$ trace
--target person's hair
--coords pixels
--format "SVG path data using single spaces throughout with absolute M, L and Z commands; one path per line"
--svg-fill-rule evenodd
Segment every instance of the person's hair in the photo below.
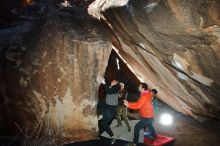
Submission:
M 159 92 L 155 89 L 150 90 L 156 95 L 156 94 Z
M 143 88 L 145 89 L 143 90 L 148 90 L 148 85 L 145 83 L 141 83 L 142 87 Z

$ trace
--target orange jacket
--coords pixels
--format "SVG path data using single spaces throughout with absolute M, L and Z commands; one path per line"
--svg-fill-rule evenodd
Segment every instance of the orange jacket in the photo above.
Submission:
M 152 102 L 152 95 L 149 91 L 146 91 L 142 92 L 138 101 L 136 102 L 128 103 L 128 108 L 136 110 L 139 109 L 139 113 L 142 118 L 153 118 L 154 116 L 154 114 Z

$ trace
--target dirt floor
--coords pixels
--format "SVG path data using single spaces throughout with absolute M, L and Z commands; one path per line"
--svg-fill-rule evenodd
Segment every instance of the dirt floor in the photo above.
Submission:
M 170 108 L 166 106 L 161 106 L 155 118 L 155 128 L 158 134 L 175 138 L 175 142 L 174 146 L 219 146 L 220 144 L 220 121 L 210 121 L 201 123 L 190 117 L 185 116 L 181 113 L 177 112 Z M 132 131 L 128 132 L 124 122 L 122 127 L 116 127 L 117 123 L 115 119 L 111 125 L 113 131 L 119 140 L 116 144 L 117 146 L 121 146 L 128 141 L 132 141 L 133 137 L 133 129 L 134 125 L 139 121 L 134 119 L 138 117 L 137 115 L 139 114 L 133 113 L 135 114 L 130 114 L 132 120 L 130 120 L 130 124 L 132 125 Z M 94 145 L 95 146 L 106 146 L 110 145 L 110 140 L 108 139 L 103 139 L 99 140 L 95 140 L 87 142 L 75 143 L 73 143 L 67 146 L 79 146 L 83 145 L 90 146 Z M 160 124 L 159 119 L 159 118 L 162 113 L 170 113 L 173 117 L 173 124 L 169 126 L 164 126 Z M 143 131 L 141 131 L 140 134 L 141 135 L 139 141 L 141 143 L 143 143 Z M 106 133 L 102 133 L 104 137 L 109 138 L 109 137 Z
M 209 121 L 201 123 L 190 117 L 185 116 L 181 113 L 177 112 L 170 108 L 165 106 L 160 106 L 159 110 L 155 118 L 155 123 L 154 123 L 157 134 L 158 134 L 175 138 L 174 146 L 220 146 L 220 121 Z M 130 119 L 130 124 L 132 128 L 131 132 L 128 132 L 124 122 L 123 123 L 122 127 L 116 127 L 117 123 L 115 119 L 110 126 L 117 137 L 117 143 L 113 146 L 122 146 L 129 142 L 133 140 L 134 125 L 139 121 L 137 113 L 129 113 Z M 72 143 L 70 142 L 64 146 L 110 146 L 110 140 L 108 135 L 104 132 L 101 139 L 96 139 L 88 141 Z M 159 118 L 162 113 L 170 113 L 173 117 L 173 123 L 169 126 L 164 126 L 159 123 Z M 11 138 L 6 139 L 5 137 L 0 137 L 0 146 L 17 146 L 21 143 L 19 139 Z M 143 131 L 144 130 L 140 131 L 139 146 L 143 146 Z M 170 144 L 166 146 L 171 146 Z

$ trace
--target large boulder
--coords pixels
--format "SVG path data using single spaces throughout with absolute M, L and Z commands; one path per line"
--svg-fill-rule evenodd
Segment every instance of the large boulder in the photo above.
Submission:
M 11 130 L 23 132 L 28 136 L 36 136 L 40 133 L 52 137 L 59 136 L 59 139 L 66 138 L 76 141 L 91 139 L 96 136 L 98 124 L 96 114 L 96 109 L 98 85 L 100 80 L 104 75 L 112 48 L 111 41 L 111 33 L 96 19 L 86 14 L 76 7 L 68 8 L 58 9 L 46 18 L 42 18 L 41 24 L 26 23 L 6 29 L 0 31 L 1 39 L 1 44 L 0 81 L 1 111 L 0 116 L 3 120 L 1 122 L 1 127 L 7 128 L 7 131 Z
M 118 38 L 114 42 L 115 48 L 123 59 L 140 80 L 148 83 L 150 87 L 158 89 L 160 99 L 178 111 L 202 121 L 204 117 L 213 118 L 219 118 L 220 108 L 219 92 L 220 84 L 220 80 L 219 76 L 220 72 L 220 53 L 219 49 L 220 45 L 220 2 L 217 0 L 190 0 L 184 1 L 168 0 L 122 0 L 118 1 L 114 0 L 97 0 L 89 6 L 89 13 L 102 20 L 117 34 Z

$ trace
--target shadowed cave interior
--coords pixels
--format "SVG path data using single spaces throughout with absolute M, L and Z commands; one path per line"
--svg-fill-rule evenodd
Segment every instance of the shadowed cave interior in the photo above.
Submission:
M 174 146 L 217 146 L 220 142 L 220 120 L 220 80 L 219 76 L 220 72 L 220 4 L 219 0 L 189 0 L 185 1 L 167 0 L 60 0 L 53 1 L 48 0 L 2 0 L 0 4 L 0 146 L 47 146 L 62 145 L 75 146 L 110 145 L 110 137 L 104 132 L 101 139 L 96 139 L 98 128 L 98 104 L 105 101 L 105 94 L 100 79 L 105 78 L 107 82 L 115 78 L 124 83 L 128 93 L 129 102 L 137 101 L 139 96 L 137 88 L 141 82 L 146 82 L 150 87 L 158 90 L 159 109 L 155 117 L 155 129 L 158 134 L 175 138 Z M 133 139 L 133 127 L 139 121 L 138 111 L 130 110 L 128 114 L 132 130 L 128 133 L 124 121 L 122 127 L 116 127 L 117 123 L 114 119 L 110 126 L 117 137 L 116 145 L 120 146 Z M 173 116 L 173 123 L 169 126 L 161 125 L 160 118 L 165 112 Z M 143 131 L 140 132 L 139 144 L 143 145 Z

